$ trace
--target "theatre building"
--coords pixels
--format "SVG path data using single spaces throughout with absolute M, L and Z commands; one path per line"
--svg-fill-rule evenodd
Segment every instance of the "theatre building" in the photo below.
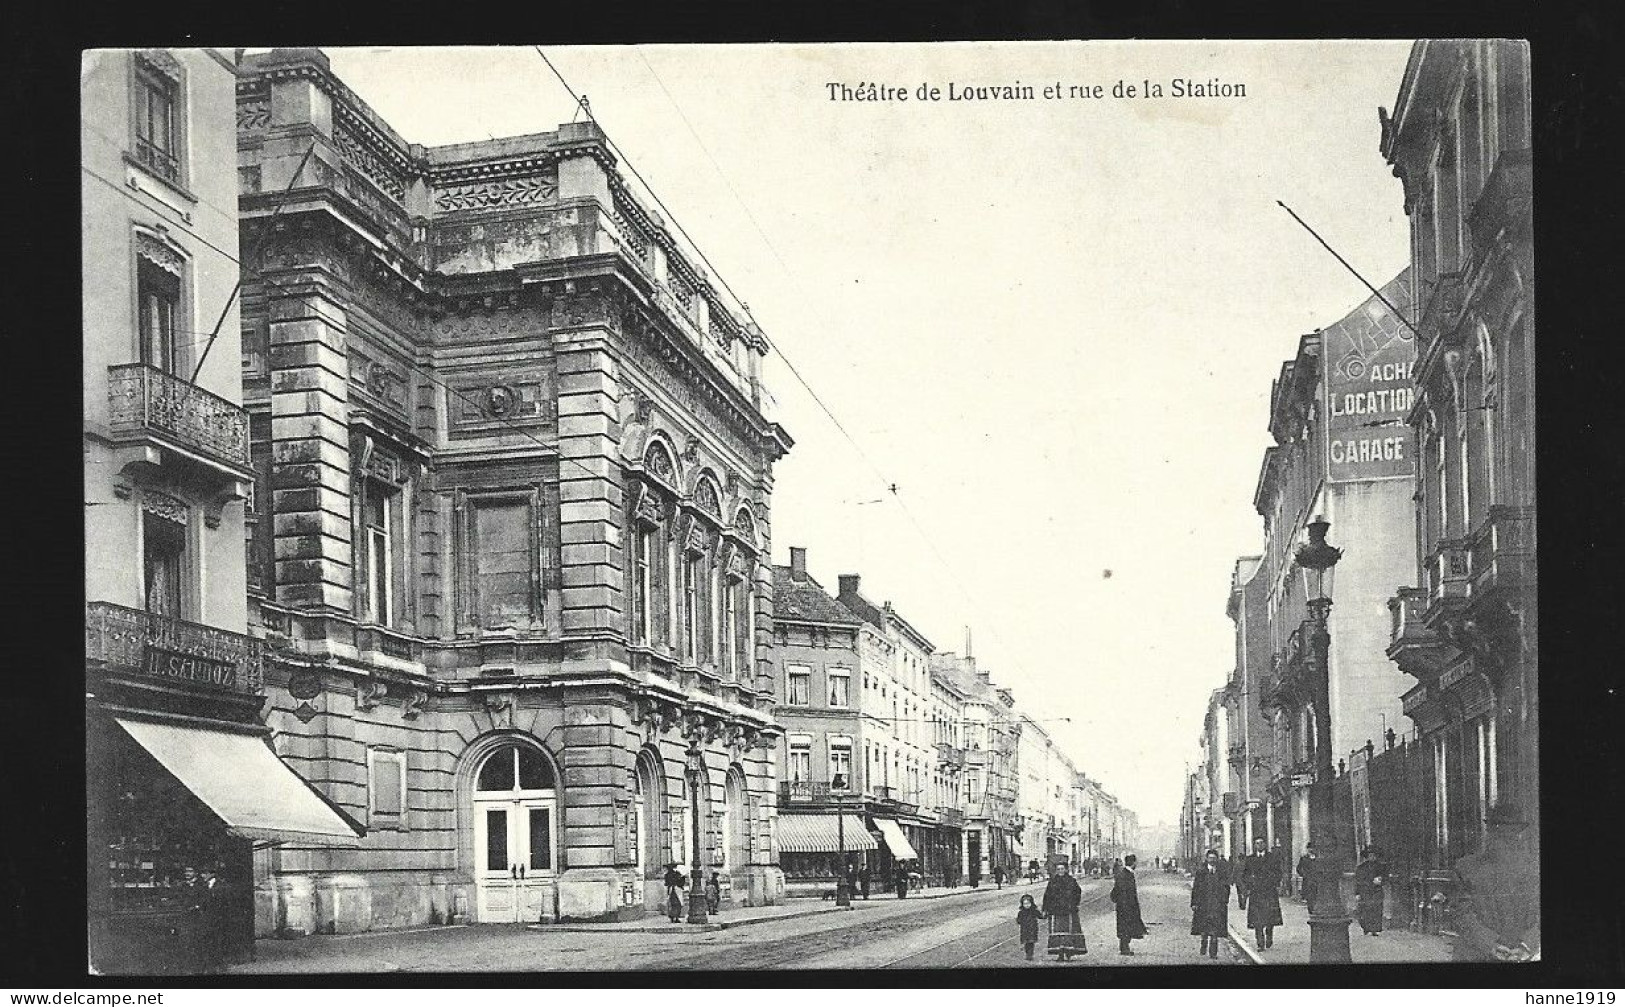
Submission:
M 358 849 L 284 846 L 257 861 L 261 933 L 343 932 L 450 922 L 514 922 L 633 917 L 660 903 L 665 865 L 720 876 L 725 904 L 768 904 L 782 893 L 772 842 L 774 795 L 769 538 L 772 467 L 791 441 L 765 414 L 759 367 L 768 342 L 627 185 L 602 133 L 589 121 L 529 135 L 426 148 L 398 135 L 311 50 L 278 50 L 245 58 L 237 85 L 237 154 L 245 263 L 242 354 L 256 488 L 250 520 L 249 621 L 265 639 L 267 711 L 279 754 L 368 830 Z
M 356 845 L 360 827 L 274 754 L 263 715 L 267 700 L 260 642 L 247 634 L 243 518 L 254 489 L 248 414 L 241 404 L 236 213 L 234 55 L 228 50 L 87 51 L 82 66 L 83 349 L 86 578 L 87 871 L 89 966 L 103 975 L 210 971 L 254 954 L 253 851 L 291 842 L 311 849 Z

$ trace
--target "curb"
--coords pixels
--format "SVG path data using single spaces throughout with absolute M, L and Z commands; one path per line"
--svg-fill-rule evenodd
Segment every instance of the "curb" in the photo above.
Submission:
M 1267 964 L 1255 950 L 1247 945 L 1244 939 L 1233 926 L 1227 926 L 1227 933 L 1230 941 L 1253 965 L 1263 965 Z
M 611 923 L 589 924 L 557 924 L 545 923 L 527 924 L 526 929 L 541 932 L 566 933 L 686 933 L 719 931 L 757 924 L 797 919 L 813 916 L 856 909 L 856 905 L 848 907 L 835 906 L 812 908 L 798 912 L 729 921 L 708 922 L 704 924 L 627 924 Z

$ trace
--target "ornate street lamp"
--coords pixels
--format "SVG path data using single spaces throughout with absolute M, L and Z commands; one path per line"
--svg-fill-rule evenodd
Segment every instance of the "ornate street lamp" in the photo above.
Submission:
M 847 785 L 846 774 L 837 773 L 832 776 L 831 790 L 836 809 L 838 830 L 838 862 L 835 903 L 837 907 L 849 907 L 851 903 L 851 895 L 847 872 L 846 854 L 844 844 L 844 819 L 842 795 Z
M 693 843 L 693 866 L 689 883 L 689 910 L 687 922 L 702 924 L 708 921 L 703 875 L 701 847 L 703 843 L 701 808 L 702 795 L 709 797 L 705 793 L 705 768 L 703 752 L 696 741 L 687 751 L 687 767 L 689 774 L 690 796 Z
M 1351 963 L 1349 939 L 1350 918 L 1340 891 L 1341 867 L 1334 816 L 1333 774 L 1329 694 L 1329 617 L 1334 571 L 1343 551 L 1326 543 L 1329 522 L 1320 517 L 1307 525 L 1310 542 L 1298 546 L 1293 557 L 1302 574 L 1312 629 L 1310 636 L 1311 682 L 1315 737 L 1315 770 L 1310 796 L 1310 832 L 1317 866 L 1309 921 L 1311 932 L 1310 962 L 1315 963 Z

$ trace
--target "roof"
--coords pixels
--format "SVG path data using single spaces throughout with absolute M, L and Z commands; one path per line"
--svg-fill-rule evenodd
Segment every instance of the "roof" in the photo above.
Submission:
M 774 617 L 776 621 L 808 622 L 857 626 L 863 621 L 828 593 L 811 575 L 798 579 L 789 566 L 774 566 Z

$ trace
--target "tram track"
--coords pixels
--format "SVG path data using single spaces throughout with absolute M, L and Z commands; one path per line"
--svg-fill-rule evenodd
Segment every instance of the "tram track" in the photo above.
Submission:
M 927 956 L 953 944 L 962 944 L 967 941 L 979 937 L 985 940 L 987 935 L 997 932 L 1007 935 L 1011 924 L 1007 919 L 969 933 L 954 936 L 923 949 L 901 956 L 876 967 L 883 969 L 912 967 L 900 964 L 910 960 Z M 984 945 L 978 940 L 977 949 L 955 963 L 947 966 L 927 965 L 917 967 L 957 969 L 965 967 L 987 954 L 1017 941 L 1016 937 L 1005 936 L 989 944 Z M 1079 913 L 1081 918 L 1085 907 L 1093 906 L 1108 899 L 1109 891 L 1101 892 L 1080 902 Z

